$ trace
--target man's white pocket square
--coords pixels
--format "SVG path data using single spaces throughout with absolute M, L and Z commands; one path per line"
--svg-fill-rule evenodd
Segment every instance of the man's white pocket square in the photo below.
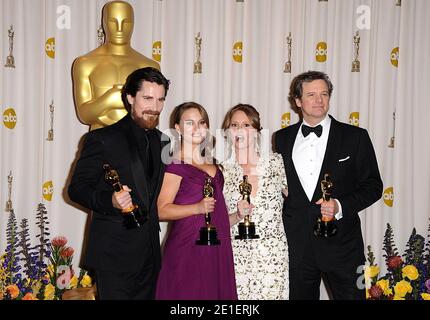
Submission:
M 339 159 L 338 162 L 343 162 L 349 159 L 351 157 L 349 156 L 345 157 L 347 158 Z

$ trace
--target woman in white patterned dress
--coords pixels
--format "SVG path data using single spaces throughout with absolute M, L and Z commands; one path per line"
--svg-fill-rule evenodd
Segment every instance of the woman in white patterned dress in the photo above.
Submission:
M 287 197 L 287 184 L 283 161 L 281 155 L 272 153 L 260 154 L 259 149 L 259 138 L 261 129 L 259 114 L 251 105 L 239 104 L 228 111 L 224 119 L 222 127 L 224 130 L 231 155 L 222 164 L 225 181 L 224 186 L 224 195 L 230 215 L 231 234 L 237 287 L 239 300 L 284 300 L 289 298 L 288 253 L 288 246 L 282 220 L 283 193 Z M 238 232 L 238 224 L 245 217 L 237 207 L 242 197 L 239 191 L 239 183 L 243 181 L 243 175 L 248 175 L 248 182 L 252 184 L 250 220 L 255 223 L 258 239 L 241 240 L 234 239 Z M 246 199 L 239 206 L 246 206 Z

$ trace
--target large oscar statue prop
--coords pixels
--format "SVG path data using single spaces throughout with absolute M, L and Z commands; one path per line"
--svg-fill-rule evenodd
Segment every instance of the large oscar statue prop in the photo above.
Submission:
M 143 211 L 138 205 L 133 204 L 132 206 L 122 211 L 123 215 L 123 222 L 124 226 L 128 229 L 132 229 L 140 227 L 148 220 L 148 214 Z M 104 164 L 103 167 L 105 171 L 105 180 L 110 184 L 111 184 L 115 192 L 123 192 L 123 188 L 121 183 L 119 179 L 119 176 L 116 170 L 112 169 L 109 164 Z
M 314 228 L 314 235 L 318 237 L 322 237 L 326 238 L 334 236 L 337 233 L 338 229 L 336 225 L 334 217 L 330 218 L 325 218 L 324 216 L 320 215 Z M 329 201 L 331 196 L 333 187 L 333 183 L 330 178 L 329 174 L 324 174 L 324 178 L 321 182 L 321 186 L 322 194 L 323 201 Z
M 256 233 L 255 223 L 251 222 L 250 219 L 249 213 L 247 212 L 244 218 L 244 222 L 239 223 L 238 228 L 239 234 L 235 236 L 235 239 L 245 240 L 246 239 L 257 239 L 260 237 Z M 252 190 L 252 185 L 248 181 L 248 176 L 244 174 L 243 180 L 239 185 L 239 190 L 242 196 L 242 199 L 247 201 L 249 205 L 251 204 L 250 197 Z
M 211 223 L 211 212 L 205 212 L 205 226 L 201 227 L 199 232 L 200 238 L 196 242 L 197 245 L 206 245 L 210 246 L 215 245 L 219 245 L 220 241 L 217 237 L 217 232 L 215 227 Z M 203 188 L 203 197 L 208 198 L 213 197 L 214 193 L 214 187 L 213 189 L 211 178 L 207 177 Z
M 134 23 L 134 14 L 132 6 L 126 1 L 110 1 L 103 8 L 102 21 L 105 38 L 104 43 L 88 53 L 79 57 L 74 61 L 72 69 L 73 87 L 74 100 L 78 117 L 81 122 L 90 126 L 90 130 L 92 130 L 110 125 L 118 121 L 127 114 L 121 98 L 121 90 L 129 74 L 140 68 L 148 67 L 161 68 L 157 62 L 142 55 L 131 47 L 131 40 Z

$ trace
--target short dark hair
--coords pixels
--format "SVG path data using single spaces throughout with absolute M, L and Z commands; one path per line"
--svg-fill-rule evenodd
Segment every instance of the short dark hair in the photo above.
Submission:
M 329 93 L 329 97 L 331 97 L 333 90 L 333 85 L 327 74 L 319 71 L 309 71 L 300 74 L 295 77 L 292 81 L 290 86 L 290 90 L 289 94 L 288 99 L 292 107 L 296 112 L 300 112 L 300 108 L 297 105 L 295 99 L 301 99 L 303 94 L 303 82 L 311 82 L 315 80 L 324 80 L 327 85 Z
M 168 88 L 169 90 L 170 81 L 166 79 L 162 73 L 158 69 L 151 67 L 145 67 L 134 71 L 128 76 L 124 85 L 121 91 L 121 98 L 123 102 L 125 109 L 130 113 L 131 106 L 127 99 L 127 95 L 132 95 L 130 96 L 135 97 L 137 92 L 141 89 L 143 81 L 147 81 L 149 82 L 156 83 L 163 86 L 165 90 L 165 96 L 167 96 Z

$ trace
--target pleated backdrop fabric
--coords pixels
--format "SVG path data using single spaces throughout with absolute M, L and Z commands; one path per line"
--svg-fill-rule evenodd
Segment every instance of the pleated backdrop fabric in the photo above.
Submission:
M 160 123 L 160 130 L 167 129 L 169 115 L 173 107 L 185 101 L 197 101 L 208 110 L 213 131 L 220 128 L 225 112 L 239 102 L 252 104 L 259 110 L 267 138 L 275 131 L 298 121 L 287 100 L 291 80 L 296 74 L 309 70 L 319 70 L 328 73 L 334 84 L 330 114 L 339 120 L 367 129 L 374 144 L 384 184 L 383 198 L 361 214 L 365 244 L 372 246 L 378 263 L 383 267 L 382 242 L 387 222 L 393 226 L 397 247 L 402 251 L 414 226 L 421 235 L 426 235 L 430 214 L 430 140 L 426 131 L 430 115 L 430 89 L 427 77 L 430 73 L 430 0 L 242 0 L 134 0 L 128 2 L 133 6 L 135 19 L 132 47 L 146 56 L 160 61 L 162 71 L 172 82 Z M 83 135 L 89 128 L 78 121 L 73 100 L 71 69 L 74 59 L 99 46 L 97 30 L 101 23 L 102 0 L 0 0 L 0 106 L 4 121 L 0 129 L 0 209 L 0 250 L 5 250 L 8 214 L 4 207 L 9 197 L 8 176 L 12 173 L 11 201 L 18 220 L 29 218 L 31 238 L 36 234 L 35 218 L 38 202 L 46 206 L 50 223 L 51 236 L 65 235 L 75 250 L 74 266 L 79 264 L 87 214 L 67 199 L 67 182 Z M 202 74 L 192 73 L 196 55 L 195 37 L 199 31 L 202 39 L 201 52 Z M 359 53 L 361 72 L 350 72 L 354 57 L 354 36 L 358 30 L 360 38 Z M 13 53 L 16 68 L 5 67 L 10 48 L 9 33 L 13 25 Z M 291 74 L 283 71 L 288 57 L 287 37 L 291 31 Z M 54 141 L 47 139 L 53 116 Z M 394 136 L 394 147 L 389 145 Z M 49 106 L 55 106 L 52 115 Z

